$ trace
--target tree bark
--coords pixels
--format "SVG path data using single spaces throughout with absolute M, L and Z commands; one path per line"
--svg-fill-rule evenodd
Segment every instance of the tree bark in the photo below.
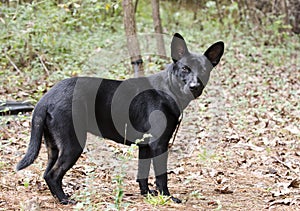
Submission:
M 159 0 L 151 0 L 152 8 L 152 13 L 154 29 L 156 34 L 156 39 L 158 54 L 160 57 L 164 58 L 166 57 L 166 53 L 164 41 L 163 37 L 162 33 L 163 34 L 161 22 L 159 6 Z
M 143 70 L 143 62 L 142 57 L 140 51 L 139 42 L 137 37 L 136 28 L 135 16 L 134 9 L 132 2 L 132 0 L 123 0 L 122 4 L 124 13 L 123 20 L 124 22 L 125 32 L 127 40 L 127 46 L 129 53 L 131 61 L 131 62 L 134 72 L 135 77 L 139 77 L 144 75 Z
M 299 0 L 293 0 L 291 1 L 290 2 L 291 14 L 292 14 L 294 18 L 292 22 L 291 20 L 292 30 L 293 32 L 297 34 L 300 34 L 300 4 Z

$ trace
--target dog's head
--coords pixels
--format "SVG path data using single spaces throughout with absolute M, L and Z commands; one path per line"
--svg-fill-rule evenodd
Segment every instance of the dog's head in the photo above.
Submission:
M 182 90 L 184 93 L 188 94 L 192 93 L 195 99 L 200 96 L 209 79 L 211 70 L 218 64 L 223 54 L 224 50 L 224 43 L 220 41 L 215 43 L 207 49 L 203 55 L 201 55 L 189 52 L 185 41 L 180 34 L 176 33 L 173 37 L 171 45 L 171 55 L 174 62 L 172 72 L 183 85 Z

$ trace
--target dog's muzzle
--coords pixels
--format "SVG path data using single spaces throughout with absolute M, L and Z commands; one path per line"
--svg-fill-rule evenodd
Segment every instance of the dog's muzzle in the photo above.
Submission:
M 192 81 L 189 85 L 189 88 L 195 98 L 199 97 L 202 93 L 204 88 L 203 82 L 202 84 L 201 80 L 197 79 L 197 82 Z

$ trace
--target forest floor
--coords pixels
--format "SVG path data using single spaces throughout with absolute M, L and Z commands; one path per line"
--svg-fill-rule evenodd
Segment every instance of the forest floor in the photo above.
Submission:
M 122 156 L 128 147 L 90 135 L 84 152 L 79 160 L 64 178 L 63 185 L 66 193 L 79 203 L 75 205 L 61 205 L 52 196 L 43 178 L 43 174 L 48 159 L 44 144 L 36 161 L 26 169 L 16 172 L 15 167 L 26 151 L 30 136 L 31 113 L 14 116 L 0 116 L 0 210 L 116 210 L 118 204 L 120 210 L 251 210 L 300 210 L 300 36 L 292 33 L 284 23 L 283 17 L 272 16 L 260 26 L 248 19 L 241 20 L 236 1 L 229 5 L 220 7 L 224 12 L 221 18 L 213 4 L 218 1 L 208 1 L 206 8 L 199 9 L 197 22 L 193 16 L 192 10 L 180 9 L 173 2 L 161 1 L 162 5 L 166 50 L 170 49 L 171 35 L 178 31 L 185 37 L 189 49 L 201 53 L 214 41 L 221 40 L 225 41 L 225 51 L 220 63 L 212 72 L 210 80 L 202 96 L 192 102 L 184 112 L 183 119 L 173 146 L 169 152 L 168 176 L 170 192 L 183 201 L 179 205 L 160 197 L 148 198 L 140 196 L 138 185 L 135 181 L 137 165 L 137 156 L 127 161 Z M 56 5 L 56 1 L 35 1 L 31 4 L 21 4 L 14 7 L 14 1 L 6 1 L 11 3 L 10 7 L 2 4 L 0 15 L 0 101 L 9 100 L 33 100 L 33 104 L 55 83 L 63 78 L 85 73 L 92 73 L 105 75 L 114 79 L 122 79 L 130 77 L 130 68 L 121 63 L 125 60 L 129 63 L 129 56 L 123 53 L 126 48 L 126 38 L 124 34 L 121 4 L 118 8 L 106 3 L 118 2 L 116 6 L 122 1 L 68 1 L 68 4 Z M 145 41 L 143 56 L 146 74 L 158 72 L 166 63 L 155 60 L 157 54 L 150 47 L 157 46 L 141 34 L 140 41 Z M 138 32 L 151 33 L 153 29 L 150 1 L 140 1 L 137 13 Z M 151 186 L 155 190 L 153 171 L 150 181 Z M 261 14 L 267 19 L 269 14 Z
M 231 68 L 230 63 L 226 59 L 214 70 L 209 84 L 203 96 L 191 103 L 184 113 L 184 117 L 174 144 L 169 153 L 169 187 L 172 194 L 182 200 L 181 205 L 169 201 L 162 205 L 152 205 L 160 199 L 146 199 L 139 195 L 138 185 L 135 181 L 137 162 L 136 157 L 124 163 L 118 156 L 128 147 L 90 135 L 86 149 L 77 163 L 67 174 L 64 178 L 64 185 L 65 191 L 78 201 L 78 205 L 60 205 L 52 196 L 43 178 L 43 172 L 46 166 L 47 156 L 44 144 L 35 163 L 26 169 L 19 172 L 15 172 L 15 166 L 24 154 L 28 143 L 30 131 L 30 114 L 18 116 L 7 116 L 1 117 L 0 137 L 0 210 L 113 210 L 115 205 L 117 185 L 114 179 L 120 173 L 119 169 L 125 166 L 125 175 L 122 179 L 124 194 L 121 205 L 121 210 L 260 210 L 268 209 L 273 210 L 300 210 L 300 107 L 299 103 L 300 95 L 300 68 L 296 61 L 300 59 L 295 54 L 296 58 L 286 65 L 276 66 L 263 65 L 259 70 L 253 68 L 243 69 Z M 245 58 L 240 54 L 235 54 L 239 60 Z M 150 182 L 155 189 L 153 175 Z

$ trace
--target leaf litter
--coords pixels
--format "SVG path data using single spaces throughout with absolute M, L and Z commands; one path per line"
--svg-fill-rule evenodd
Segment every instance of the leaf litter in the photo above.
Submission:
M 182 204 L 169 203 L 164 205 L 153 206 L 145 202 L 139 194 L 138 186 L 135 180 L 137 165 L 136 157 L 127 163 L 126 177 L 124 179 L 124 203 L 128 203 L 127 210 L 209 210 L 213 209 L 232 210 L 260 210 L 264 209 L 293 210 L 300 210 L 300 200 L 299 175 L 300 171 L 300 103 L 300 69 L 299 64 L 294 64 L 278 66 L 265 66 L 260 70 L 251 67 L 246 71 L 241 67 L 231 64 L 225 58 L 213 73 L 210 83 L 203 95 L 199 100 L 192 102 L 186 111 L 174 145 L 170 150 L 170 154 L 168 170 L 170 191 L 177 197 L 183 200 Z M 21 159 L 26 150 L 29 139 L 30 129 L 30 114 L 12 117 L 0 117 L 0 208 L 6 210 L 73 210 L 77 207 L 69 205 L 65 206 L 59 204 L 51 195 L 42 175 L 48 159 L 43 145 L 39 156 L 33 165 L 21 172 L 15 172 L 16 163 Z M 65 178 L 64 187 L 67 193 L 74 196 L 79 202 L 78 209 L 85 210 L 91 207 L 96 210 L 109 209 L 110 205 L 114 203 L 116 185 L 113 181 L 115 170 L 121 167 L 121 162 L 116 158 L 124 146 L 92 136 L 88 136 L 88 145 L 78 162 Z M 16 86 L 11 86 L 13 81 L 7 81 L 0 86 L 1 98 L 12 99 L 22 99 L 32 96 L 36 86 L 43 94 L 52 84 L 42 83 L 37 81 L 33 84 L 25 80 L 20 85 L 25 89 L 20 89 Z M 150 187 L 155 188 L 153 171 L 150 180 Z M 239 60 L 248 60 L 244 55 L 237 55 Z

